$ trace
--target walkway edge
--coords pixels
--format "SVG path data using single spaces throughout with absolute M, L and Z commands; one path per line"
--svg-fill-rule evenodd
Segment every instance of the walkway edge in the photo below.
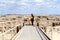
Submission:
M 24 30 L 23 29 L 19 30 L 19 31 L 12 39 L 12 40 L 16 40 L 15 39 L 18 35 L 19 34 L 23 33 L 22 32 L 21 30 Z

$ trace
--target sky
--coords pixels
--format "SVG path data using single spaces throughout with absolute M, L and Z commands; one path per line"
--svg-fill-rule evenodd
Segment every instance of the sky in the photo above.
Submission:
M 59 15 L 60 15 L 60 0 L 0 0 L 0 14 L 32 14 L 30 13 L 39 14 L 51 14 L 56 15 L 54 14 Z

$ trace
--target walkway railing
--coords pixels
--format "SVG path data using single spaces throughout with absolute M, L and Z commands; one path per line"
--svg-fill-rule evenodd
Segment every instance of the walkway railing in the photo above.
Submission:
M 1 37 L 1 39 L 0 40 L 11 40 L 13 36 L 17 33 L 16 30 L 17 27 L 13 28 L 5 32 L 0 35 Z
M 55 26 L 57 27 L 55 28 L 56 27 L 47 28 L 49 29 L 46 33 L 49 37 L 51 40 L 60 40 L 60 27 Z
M 36 28 L 36 29 L 38 33 L 42 40 L 51 40 L 41 29 L 41 27 L 40 29 L 38 25 Z
M 21 22 L 18 21 L 20 20 L 16 20 L 14 21 L 10 21 L 4 22 L 0 22 L 0 40 L 12 40 L 12 39 L 18 32 L 21 28 Z
M 7 22 L 2 22 L 0 23 L 0 28 L 2 29 L 0 30 L 0 40 L 11 40 L 17 34 L 17 25 L 18 25 L 18 27 L 20 27 L 20 23 L 21 23 L 19 20 L 15 20 L 15 21 L 7 21 Z M 42 40 L 45 40 L 46 39 L 46 40 L 50 40 L 53 39 L 53 36 L 52 36 L 53 35 L 53 30 L 55 30 L 56 32 L 60 33 L 60 30 L 59 31 L 57 31 L 58 29 L 57 30 L 53 28 L 51 28 L 51 34 L 50 37 L 48 37 L 49 35 L 48 36 L 37 26 L 37 31 L 41 37 Z M 40 35 L 41 33 L 42 35 Z M 7 24 L 7 23 L 9 23 Z M 43 35 L 43 36 L 42 36 Z

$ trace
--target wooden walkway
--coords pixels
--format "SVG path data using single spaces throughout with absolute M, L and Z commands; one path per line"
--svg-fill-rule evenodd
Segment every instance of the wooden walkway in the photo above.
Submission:
M 15 38 L 12 39 L 15 40 L 50 40 L 48 38 L 44 38 L 42 33 L 40 33 L 41 31 L 39 33 L 38 27 L 37 29 L 37 25 L 36 27 L 32 26 L 24 26 L 18 33 L 15 37 Z

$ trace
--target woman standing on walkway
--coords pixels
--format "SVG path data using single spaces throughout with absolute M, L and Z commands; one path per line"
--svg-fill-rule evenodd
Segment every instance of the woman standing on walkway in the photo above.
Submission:
M 31 22 L 32 26 L 34 22 L 34 16 L 35 15 L 31 14 Z

